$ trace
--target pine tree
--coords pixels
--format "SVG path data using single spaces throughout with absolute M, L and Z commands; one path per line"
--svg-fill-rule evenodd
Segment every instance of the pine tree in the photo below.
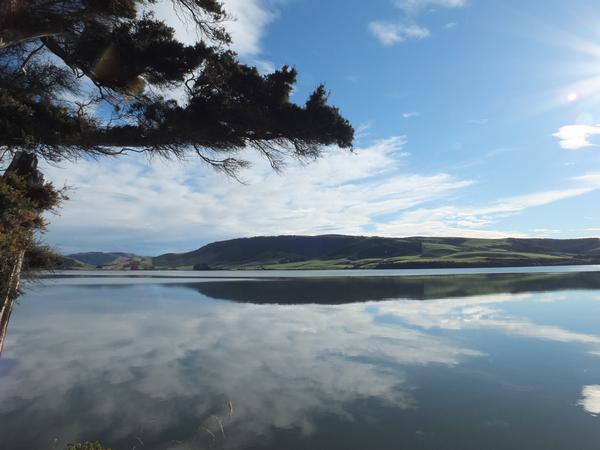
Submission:
M 30 173 L 22 175 L 24 179 L 36 179 L 37 189 L 53 190 L 52 202 L 40 203 L 30 196 L 31 186 L 21 185 L 21 191 L 15 187 L 14 173 L 4 172 L 0 189 L 0 249 L 20 248 L 33 241 L 33 233 L 44 226 L 40 212 L 55 206 L 61 196 L 36 173 L 38 157 L 49 161 L 76 160 L 83 156 L 117 156 L 134 152 L 178 158 L 193 154 L 212 167 L 234 176 L 247 162 L 243 153 L 255 149 L 278 171 L 288 158 L 317 158 L 325 146 L 352 147 L 354 129 L 335 107 L 328 104 L 325 86 L 318 86 L 303 105 L 289 101 L 297 74 L 295 69 L 285 66 L 269 74 L 262 74 L 256 68 L 241 63 L 231 48 L 231 39 L 225 28 L 225 21 L 230 20 L 219 0 L 171 0 L 179 15 L 197 29 L 198 41 L 191 46 L 175 39 L 174 30 L 148 12 L 155 0 L 1 0 L 0 5 L 0 164 L 5 166 L 14 158 L 29 162 Z M 10 250 L 0 250 L 0 260 L 18 261 Z M 8 274 L 0 274 L 0 287 L 6 287 Z M 24 195 L 18 202 L 13 196 L 19 192 Z M 15 222 L 29 225 L 15 227 Z

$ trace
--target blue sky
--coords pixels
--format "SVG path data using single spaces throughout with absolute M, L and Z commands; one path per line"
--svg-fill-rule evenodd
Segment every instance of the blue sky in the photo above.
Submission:
M 75 186 L 59 217 L 52 217 L 46 240 L 62 251 L 121 250 L 147 254 L 194 249 L 213 240 L 252 235 L 343 233 L 391 236 L 422 235 L 582 237 L 600 235 L 600 213 L 595 207 L 600 197 L 600 73 L 600 8 L 591 1 L 383 0 L 366 2 L 355 0 L 229 0 L 224 3 L 238 20 L 229 24 L 237 51 L 243 60 L 265 70 L 285 64 L 293 65 L 300 73 L 294 100 L 301 103 L 321 81 L 331 92 L 331 100 L 357 128 L 356 153 L 331 148 L 323 160 L 301 168 L 292 162 L 282 175 L 272 174 L 256 155 L 247 154 L 254 166 L 244 175 L 247 185 L 238 185 L 193 160 L 183 163 L 149 162 L 139 157 L 47 167 L 53 181 Z M 156 10 L 188 41 L 194 38 L 163 2 Z

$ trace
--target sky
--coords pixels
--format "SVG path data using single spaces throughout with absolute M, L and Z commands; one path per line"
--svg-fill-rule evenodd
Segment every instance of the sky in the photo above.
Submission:
M 225 0 L 226 8 L 236 20 L 227 24 L 241 60 L 266 72 L 286 64 L 299 69 L 298 82 L 292 100 L 302 104 L 318 84 L 325 83 L 331 101 L 356 128 L 355 151 L 329 147 L 322 158 L 309 164 L 289 163 L 282 174 L 274 173 L 265 161 L 249 150 L 245 156 L 253 165 L 242 173 L 243 184 L 228 178 L 193 159 L 169 162 L 132 155 L 116 159 L 86 160 L 43 167 L 49 179 L 60 186 L 70 186 L 69 197 L 57 215 L 52 215 L 44 240 L 63 253 L 86 251 L 128 251 L 146 255 L 193 250 L 215 240 L 262 235 L 339 233 L 343 234 L 389 236 L 546 237 L 556 238 L 597 237 L 600 231 L 600 133 L 600 8 L 595 1 L 511 0 Z M 167 2 L 157 5 L 157 14 L 173 26 L 181 39 L 191 43 L 196 34 L 178 20 Z

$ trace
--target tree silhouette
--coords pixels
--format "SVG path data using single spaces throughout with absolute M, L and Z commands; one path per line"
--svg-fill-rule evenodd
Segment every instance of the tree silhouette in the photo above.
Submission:
M 170 0 L 178 15 L 196 30 L 198 39 L 194 45 L 186 45 L 175 38 L 174 30 L 148 12 L 155 0 L 1 0 L 0 5 L 0 167 L 12 161 L 13 170 L 5 172 L 0 181 L 0 257 L 7 269 L 0 270 L 0 292 L 17 292 L 8 283 L 10 273 L 23 262 L 23 252 L 33 241 L 34 232 L 45 227 L 40 213 L 54 207 L 61 197 L 37 170 L 38 157 L 49 161 L 74 160 L 83 156 L 117 156 L 134 152 L 178 158 L 193 154 L 211 166 L 232 176 L 248 164 L 243 154 L 251 149 L 260 152 L 277 171 L 290 158 L 311 159 L 319 156 L 324 146 L 352 147 L 354 129 L 335 107 L 328 104 L 328 94 L 324 86 L 318 86 L 303 105 L 289 101 L 297 74 L 295 69 L 285 66 L 269 74 L 262 74 L 256 68 L 241 63 L 231 48 L 231 39 L 225 28 L 225 21 L 230 20 L 218 0 Z M 42 188 L 54 202 L 40 202 L 29 194 Z M 25 180 L 22 184 L 14 179 L 17 173 Z
M 199 39 L 194 45 L 185 45 L 174 38 L 174 30 L 148 12 L 139 11 L 153 1 L 141 0 L 6 0 L 0 15 L 0 144 L 5 159 L 20 149 L 54 161 L 83 155 L 115 155 L 131 152 L 150 152 L 164 156 L 180 157 L 191 152 L 212 166 L 231 174 L 248 163 L 239 155 L 243 149 L 256 149 L 278 169 L 288 156 L 303 158 L 317 158 L 323 145 L 352 146 L 353 129 L 336 108 L 327 104 L 327 90 L 319 85 L 302 106 L 291 102 L 290 95 L 296 80 L 296 70 L 286 66 L 270 74 L 262 74 L 255 68 L 240 63 L 235 53 L 229 49 L 230 37 L 222 24 L 228 18 L 220 3 L 214 0 L 171 0 L 180 16 L 195 24 Z

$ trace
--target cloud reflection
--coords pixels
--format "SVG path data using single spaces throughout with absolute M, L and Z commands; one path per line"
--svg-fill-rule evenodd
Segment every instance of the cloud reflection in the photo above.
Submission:
M 585 410 L 593 415 L 597 415 L 600 414 L 600 385 L 589 385 L 583 387 L 582 392 L 582 399 L 577 403 L 585 409 Z
M 395 300 L 333 305 L 295 305 L 238 303 L 214 301 L 189 288 L 146 284 L 107 288 L 62 285 L 58 282 L 26 297 L 17 307 L 0 368 L 0 442 L 18 442 L 22 447 L 44 448 L 58 435 L 60 442 L 100 438 L 115 448 L 132 448 L 137 437 L 153 448 L 182 448 L 186 445 L 204 446 L 217 443 L 226 449 L 267 442 L 280 430 L 308 435 L 323 427 L 323 417 L 333 417 L 343 421 L 359 421 L 364 411 L 354 405 L 365 401 L 396 409 L 418 408 L 415 393 L 420 381 L 414 377 L 415 368 L 433 366 L 452 367 L 486 355 L 480 350 L 469 346 L 459 333 L 439 333 L 476 329 L 488 330 L 513 336 L 590 346 L 589 352 L 600 350 L 599 336 L 570 331 L 555 325 L 544 325 L 506 312 L 508 303 L 530 301 L 533 294 L 498 294 L 426 301 Z M 591 413 L 600 407 L 600 389 L 584 389 L 581 405 Z M 227 401 L 233 401 L 235 414 L 228 416 Z M 537 294 L 536 301 L 556 297 L 552 294 Z M 222 421 L 225 437 L 219 430 Z
M 479 352 L 405 326 L 377 321 L 371 303 L 334 306 L 302 305 L 296 306 L 240 304 L 200 301 L 192 291 L 156 287 L 150 292 L 138 287 L 110 291 L 110 297 L 103 298 L 95 291 L 72 288 L 68 291 L 57 289 L 56 298 L 62 293 L 71 291 L 71 300 L 61 300 L 57 309 L 35 314 L 35 304 L 49 300 L 31 296 L 23 301 L 30 307 L 18 311 L 9 333 L 5 358 L 14 362 L 0 384 L 0 420 L 11 429 L 23 431 L 31 426 L 47 431 L 46 421 L 52 416 L 55 427 L 35 445 L 50 442 L 54 435 L 71 440 L 106 436 L 109 442 L 124 442 L 142 433 L 143 440 L 163 449 L 172 440 L 190 440 L 201 426 L 218 432 L 216 416 L 223 419 L 227 437 L 224 446 L 232 448 L 251 441 L 268 439 L 272 429 L 285 429 L 307 434 L 315 429 L 317 415 L 327 414 L 353 420 L 352 402 L 369 399 L 398 408 L 411 408 L 414 404 L 411 385 L 405 373 L 406 366 L 457 365 L 466 358 L 481 356 Z M 226 400 L 234 402 L 236 413 L 226 418 Z M 123 302 L 144 295 L 144 302 Z M 29 418 L 26 424 L 15 419 L 24 415 Z M 200 439 L 210 439 L 209 435 L 200 433 Z
M 418 302 L 399 302 L 383 303 L 378 309 L 379 314 L 394 316 L 409 324 L 425 329 L 439 328 L 448 330 L 489 329 L 500 331 L 510 335 L 557 342 L 588 344 L 600 347 L 600 337 L 596 335 L 569 331 L 557 326 L 537 324 L 525 318 L 504 313 L 501 309 L 492 306 L 510 302 L 533 300 L 544 301 L 546 296 L 537 297 L 532 294 L 499 294 L 469 297 L 458 299 L 443 299 L 434 301 Z

